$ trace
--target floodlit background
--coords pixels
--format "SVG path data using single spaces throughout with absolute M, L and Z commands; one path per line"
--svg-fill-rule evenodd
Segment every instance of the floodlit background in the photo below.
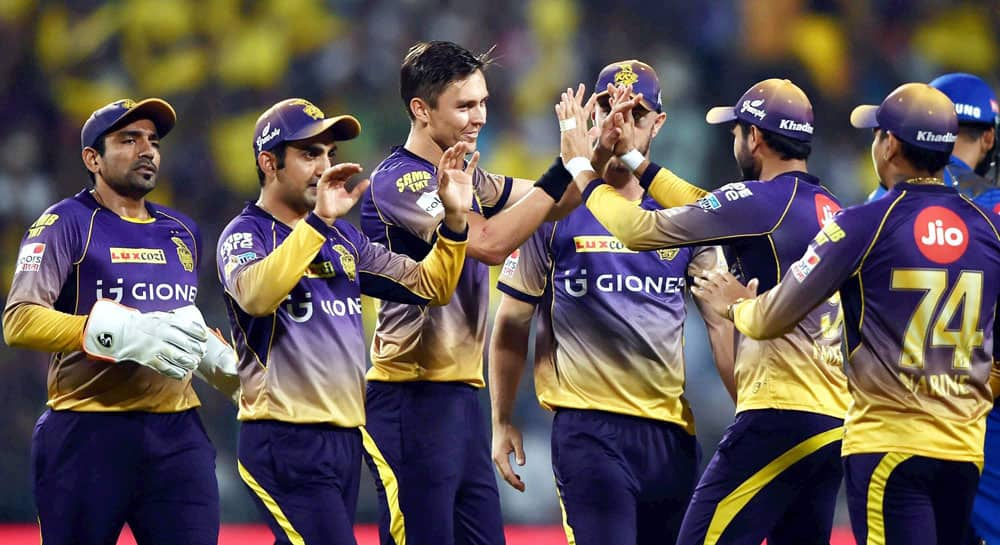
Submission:
M 3 0 L 0 4 L 0 294 L 5 297 L 23 231 L 50 203 L 78 192 L 89 181 L 80 159 L 79 130 L 90 111 L 118 98 L 164 97 L 178 110 L 178 125 L 163 143 L 159 187 L 149 198 L 184 211 L 199 221 L 207 247 L 213 248 L 221 229 L 258 190 L 251 143 L 254 120 L 269 105 L 286 97 L 304 97 L 330 114 L 353 113 L 364 125 L 360 139 L 340 145 L 339 158 L 362 163 L 368 172 L 407 134 L 408 120 L 398 90 L 399 65 L 405 51 L 418 39 L 453 40 L 478 53 L 495 45 L 499 64 L 486 73 L 491 93 L 488 122 L 479 139 L 485 168 L 528 179 L 539 175 L 558 151 L 558 130 L 553 111 L 560 90 L 582 81 L 591 87 L 601 66 L 616 60 L 639 58 L 658 69 L 668 121 L 652 148 L 652 158 L 707 189 L 738 177 L 728 129 L 706 125 L 703 116 L 709 106 L 733 103 L 753 82 L 770 77 L 789 77 L 810 95 L 816 112 L 814 151 L 809 167 L 847 204 L 858 204 L 876 184 L 869 160 L 870 133 L 849 128 L 848 113 L 855 104 L 877 102 L 903 81 L 927 81 L 945 71 L 970 71 L 997 85 L 999 9 L 995 2 L 802 0 L 605 1 L 579 0 L 464 1 L 180 0 L 63 1 Z M 31 496 L 29 448 L 33 423 L 44 409 L 46 355 L 0 348 L 0 438 L 0 523 L 28 523 L 36 519 Z M 500 483 L 505 519 L 512 524 L 559 524 L 560 516 L 549 461 L 550 414 L 536 405 L 529 376 L 523 383 L 517 414 L 525 434 L 528 466 L 519 470 L 529 489 L 522 495 Z M 700 320 L 694 316 L 687 326 L 688 385 L 706 461 L 734 411 L 710 361 Z M 223 522 L 240 524 L 260 520 L 234 467 L 237 430 L 234 409 L 218 394 L 200 385 L 202 417 L 217 448 Z M 227 324 L 213 263 L 208 259 L 202 271 L 198 301 L 212 325 Z M 358 510 L 359 523 L 376 521 L 374 493 L 366 468 Z M 837 523 L 846 528 L 846 510 L 840 506 Z

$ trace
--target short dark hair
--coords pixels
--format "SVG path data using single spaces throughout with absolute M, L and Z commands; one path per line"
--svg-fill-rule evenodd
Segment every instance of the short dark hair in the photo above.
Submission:
M 807 159 L 811 153 L 811 142 L 801 141 L 757 127 L 761 133 L 766 144 L 779 155 L 782 160 Z M 752 124 L 738 119 L 735 123 L 740 126 L 745 135 L 749 133 Z
M 107 133 L 100 135 L 90 147 L 94 149 L 98 152 L 99 156 L 103 157 L 105 153 L 106 149 L 106 143 Z M 88 174 L 91 180 L 91 185 L 96 185 L 96 178 L 95 174 L 88 169 Z
M 494 47 L 483 53 L 476 55 L 459 45 L 449 41 L 419 42 L 410 48 L 405 57 L 401 66 L 400 91 L 407 113 L 412 121 L 414 117 L 409 105 L 411 100 L 416 97 L 421 98 L 433 108 L 437 106 L 437 99 L 451 81 L 463 79 L 475 72 L 485 70 L 494 60 L 491 56 Z
M 996 127 L 991 123 L 959 123 L 959 136 L 963 136 L 971 140 L 978 140 L 987 132 Z
M 902 140 L 897 138 L 901 145 L 902 156 L 914 167 L 919 170 L 931 173 L 937 172 L 944 168 L 949 162 L 951 155 L 951 151 L 939 151 L 918 147 Z
M 287 142 L 282 142 L 270 150 L 268 150 L 277 157 L 277 163 L 276 168 L 280 169 L 285 167 L 285 162 L 287 147 Z M 260 186 L 263 187 L 265 179 L 265 176 L 259 165 L 255 156 L 255 165 Z

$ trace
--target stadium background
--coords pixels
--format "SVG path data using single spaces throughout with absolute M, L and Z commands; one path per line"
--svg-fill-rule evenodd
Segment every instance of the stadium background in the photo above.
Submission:
M 149 198 L 181 209 L 199 221 L 207 247 L 214 247 L 219 231 L 258 190 L 250 145 L 254 121 L 262 110 L 283 97 L 298 96 L 312 100 L 328 114 L 353 113 L 363 122 L 363 136 L 342 146 L 338 156 L 372 169 L 393 145 L 405 140 L 409 122 L 398 94 L 398 65 L 407 48 L 418 39 L 447 39 L 479 52 L 495 44 L 499 64 L 487 73 L 491 93 L 488 122 L 479 139 L 486 169 L 534 179 L 558 151 L 558 132 L 552 109 L 560 90 L 583 80 L 590 88 L 600 67 L 614 60 L 637 57 L 655 66 L 661 78 L 667 123 L 652 149 L 652 157 L 706 189 L 737 178 L 729 131 L 704 124 L 703 114 L 710 105 L 731 104 L 751 83 L 766 77 L 788 77 L 802 87 L 814 102 L 816 135 L 810 167 L 847 204 L 860 203 L 875 184 L 869 157 L 870 134 L 849 128 L 848 113 L 856 103 L 877 102 L 902 81 L 927 81 L 943 71 L 964 70 L 982 75 L 996 87 L 1000 52 L 1000 8 L 995 2 L 802 0 L 668 2 L 569 0 L 394 2 L 350 0 L 165 0 L 75 1 L 3 0 L 0 9 L 0 213 L 0 294 L 6 295 L 22 232 L 48 204 L 77 192 L 88 181 L 79 155 L 79 127 L 94 108 L 118 98 L 165 97 L 178 110 L 178 125 L 164 142 L 159 188 Z M 4 347 L 0 352 L 0 437 L 7 438 L 0 454 L 0 526 L 0 541 L 36 540 L 30 481 L 29 446 L 34 421 L 44 409 L 46 356 Z M 556 525 L 531 538 L 512 535 L 511 543 L 561 539 L 560 514 L 548 460 L 550 415 L 536 406 L 530 378 L 523 381 L 517 410 L 529 463 L 519 470 L 529 489 L 521 495 L 500 483 L 505 519 L 512 525 Z M 223 523 L 255 523 L 259 519 L 235 470 L 236 412 L 220 395 L 198 384 L 204 406 L 201 415 L 216 446 Z M 706 461 L 734 410 L 711 364 L 699 319 L 688 326 L 688 385 Z M 227 323 L 213 266 L 203 267 L 198 302 L 212 325 Z M 377 514 L 371 482 L 364 481 L 358 508 L 359 523 L 374 523 Z M 222 542 L 267 543 L 270 538 L 259 533 Z M 848 527 L 843 503 L 837 513 L 837 526 Z

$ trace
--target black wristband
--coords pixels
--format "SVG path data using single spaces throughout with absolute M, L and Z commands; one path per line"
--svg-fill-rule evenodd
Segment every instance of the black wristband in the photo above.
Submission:
M 557 156 L 554 162 L 544 174 L 533 184 L 548 194 L 553 200 L 557 202 L 562 198 L 563 194 L 573 178 L 563 165 L 561 157 Z

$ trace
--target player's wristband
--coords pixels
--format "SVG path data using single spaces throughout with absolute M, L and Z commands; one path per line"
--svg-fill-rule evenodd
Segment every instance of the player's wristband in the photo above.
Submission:
M 633 171 L 635 171 L 640 167 L 645 158 L 635 147 L 618 158 Z
M 579 156 L 570 159 L 565 165 L 566 170 L 568 170 L 572 177 L 575 178 L 581 173 L 586 171 L 595 172 L 595 170 L 588 158 Z
M 568 186 L 572 181 L 573 177 L 565 167 L 562 162 L 561 157 L 557 156 L 553 163 L 546 172 L 541 175 L 533 185 L 541 189 L 557 202 L 561 199 L 563 194 Z

